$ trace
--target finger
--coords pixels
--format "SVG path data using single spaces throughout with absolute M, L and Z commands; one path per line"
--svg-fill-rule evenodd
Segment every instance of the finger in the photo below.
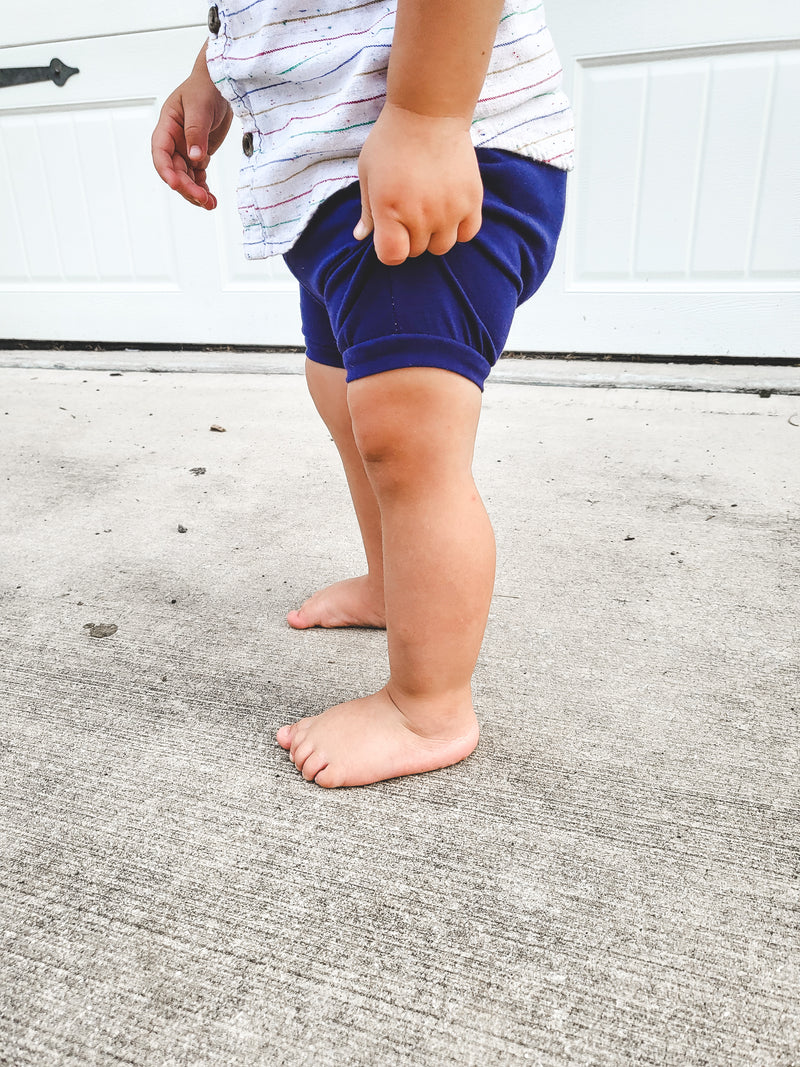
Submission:
M 198 206 L 210 211 L 215 209 L 217 206 L 217 199 L 211 191 L 206 188 L 203 190 L 204 196 L 197 197 L 192 202 Z
M 361 216 L 353 231 L 353 235 L 355 239 L 360 241 L 365 239 L 374 229 L 374 223 L 369 204 L 368 189 L 365 181 L 361 181 Z
M 210 190 L 207 183 L 206 172 L 207 171 L 203 170 L 195 174 L 195 184 L 199 185 L 204 191 L 207 194 L 208 200 L 205 206 L 211 209 L 217 206 L 217 200 L 213 193 Z
M 208 150 L 209 157 L 213 155 L 224 141 L 232 123 L 233 116 L 233 112 L 226 101 L 224 114 L 218 126 L 212 129 L 209 135 Z
M 169 128 L 171 124 L 166 124 L 162 118 L 151 136 L 151 154 L 155 168 L 160 177 L 169 185 L 174 188 L 174 183 L 177 179 L 175 164 L 176 145 L 173 131 Z
M 197 167 L 188 161 L 183 126 L 177 115 L 165 105 L 151 139 L 151 153 L 155 169 L 164 182 L 186 200 L 194 205 L 210 211 L 217 207 L 217 200 L 207 187 L 205 167 L 208 163 L 208 159 L 202 160 Z
M 408 254 L 409 258 L 416 258 L 423 254 L 428 248 L 432 236 L 429 227 L 417 227 L 411 226 L 407 231 L 409 235 L 409 250 Z
M 448 231 L 435 232 L 431 236 L 428 245 L 427 250 L 435 255 L 443 255 L 450 251 L 459 238 L 456 229 Z
M 353 231 L 354 238 L 359 241 L 363 240 L 373 231 L 374 227 L 373 221 L 371 217 L 362 211 L 362 215 Z
M 201 172 L 203 177 L 181 168 L 184 161 L 179 157 L 175 172 L 175 181 L 168 184 L 185 199 L 197 206 L 213 209 L 216 205 L 216 200 L 210 192 L 205 181 L 204 172 Z
M 466 242 L 472 240 L 480 230 L 482 223 L 482 214 L 479 208 L 464 219 L 459 225 L 457 233 L 457 242 Z
M 180 127 L 171 119 L 162 119 L 154 130 L 151 140 L 151 153 L 155 169 L 164 182 L 187 199 L 196 199 L 198 195 L 205 201 L 203 186 L 204 182 L 196 183 L 190 173 L 181 149 Z
M 189 202 L 212 211 L 217 205 L 216 199 L 211 193 L 206 184 L 204 171 L 199 172 L 194 179 L 186 169 L 185 162 L 180 155 L 173 156 L 164 151 L 154 149 L 153 154 L 154 165 L 159 175 L 166 184 Z
M 408 231 L 404 225 L 396 219 L 379 218 L 375 220 L 374 243 L 375 252 L 379 260 L 386 265 L 392 266 L 401 265 L 412 253 L 410 236 Z

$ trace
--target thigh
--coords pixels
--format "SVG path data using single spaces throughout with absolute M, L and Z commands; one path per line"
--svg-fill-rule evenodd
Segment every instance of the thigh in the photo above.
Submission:
M 443 486 L 449 478 L 463 474 L 471 468 L 482 397 L 480 389 L 463 375 L 433 367 L 424 366 L 400 368 L 355 380 L 348 385 L 348 401 L 355 441 L 364 462 L 403 470 L 404 476 L 422 482 Z

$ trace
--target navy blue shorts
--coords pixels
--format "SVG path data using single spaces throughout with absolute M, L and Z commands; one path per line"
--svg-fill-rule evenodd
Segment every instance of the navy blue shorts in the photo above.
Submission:
M 564 215 L 566 172 L 497 149 L 476 150 L 484 187 L 482 226 L 477 236 L 440 257 L 427 252 L 396 266 L 386 266 L 376 258 L 371 237 L 359 242 L 351 234 L 360 216 L 360 190 L 357 182 L 333 195 L 320 207 L 284 260 L 300 284 L 301 312 L 308 359 L 347 370 L 347 382 L 392 369 L 425 366 L 451 370 L 468 378 L 482 389 L 490 370 L 502 352 L 516 308 L 539 288 L 551 266 Z

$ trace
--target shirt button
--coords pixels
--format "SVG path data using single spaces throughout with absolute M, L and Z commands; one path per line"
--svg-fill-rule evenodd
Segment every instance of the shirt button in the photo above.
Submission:
M 208 19 L 208 28 L 212 34 L 217 35 L 221 27 L 221 24 L 219 16 L 218 8 L 216 5 L 209 8 Z
M 244 134 L 242 141 L 242 148 L 244 153 L 247 157 L 251 157 L 254 152 L 254 142 L 252 133 L 248 132 Z

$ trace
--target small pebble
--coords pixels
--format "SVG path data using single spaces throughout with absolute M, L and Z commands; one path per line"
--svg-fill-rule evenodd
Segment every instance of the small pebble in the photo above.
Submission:
M 88 635 L 93 638 L 103 638 L 111 636 L 117 632 L 118 628 L 116 624 L 103 624 L 87 623 L 83 628 L 88 631 Z

